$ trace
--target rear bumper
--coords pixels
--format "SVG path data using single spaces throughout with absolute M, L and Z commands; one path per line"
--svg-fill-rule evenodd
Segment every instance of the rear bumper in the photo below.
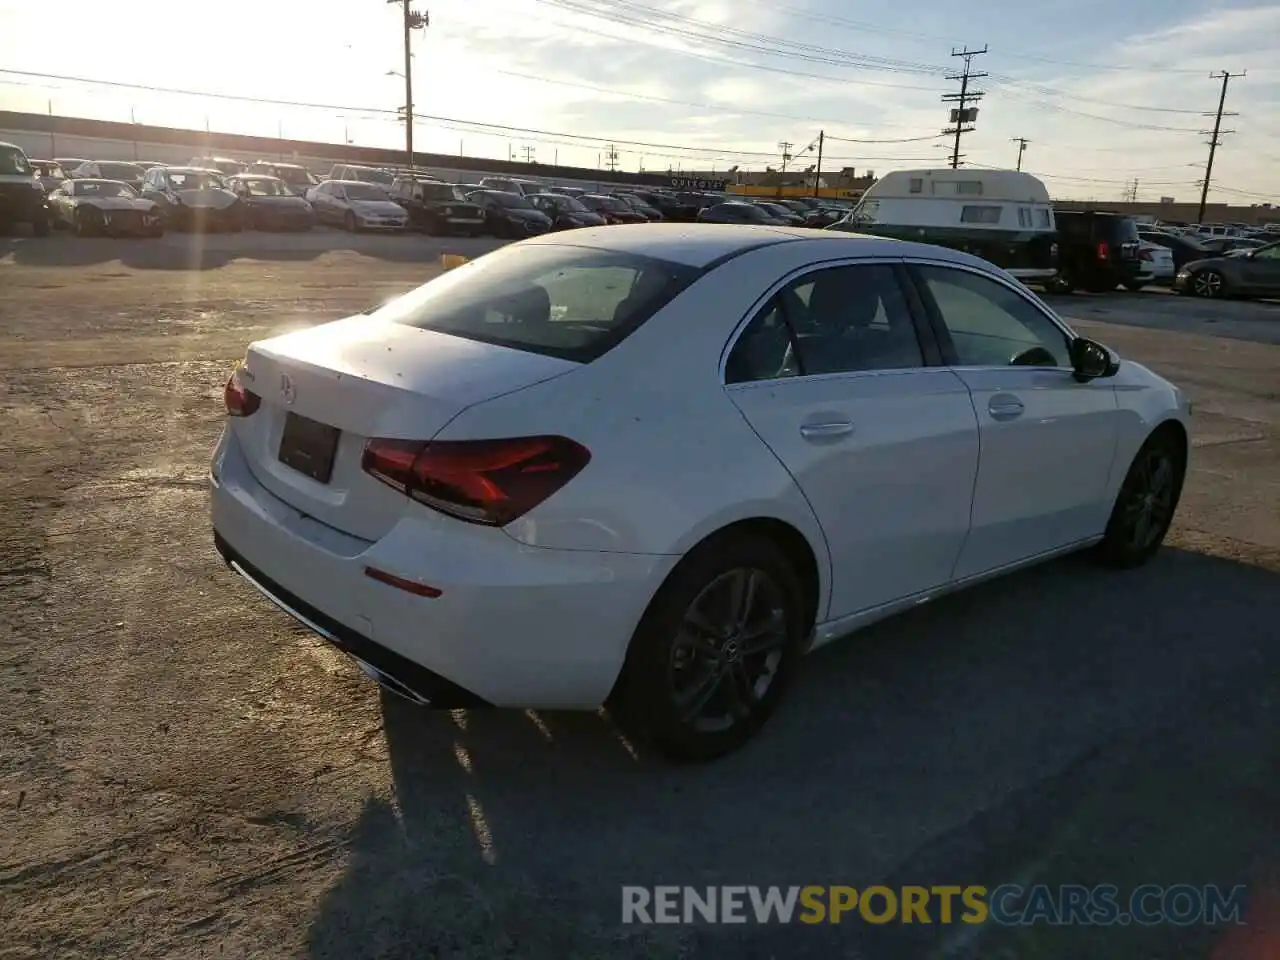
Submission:
M 371 677 L 402 695 L 426 705 L 451 709 L 493 706 L 474 693 L 385 647 L 341 623 L 285 589 L 251 564 L 215 530 L 215 547 L 225 563 L 277 607 L 360 663 Z
M 497 529 L 477 527 L 437 515 L 406 501 L 405 517 L 376 543 L 357 539 L 306 516 L 260 486 L 230 431 L 224 431 L 211 468 L 211 514 L 215 543 L 224 560 L 277 605 L 336 646 L 438 707 L 485 706 L 536 708 L 595 709 L 606 699 L 621 669 L 630 638 L 650 598 L 679 558 L 530 548 Z M 368 567 L 429 584 L 442 594 L 426 599 L 369 578 Z

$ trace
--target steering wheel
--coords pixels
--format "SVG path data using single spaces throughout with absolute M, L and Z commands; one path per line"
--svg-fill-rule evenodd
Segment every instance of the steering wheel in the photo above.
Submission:
M 1055 367 L 1059 364 L 1051 352 L 1041 345 L 1036 345 L 1020 352 L 1010 358 L 1009 365 L 1016 366 L 1046 366 Z

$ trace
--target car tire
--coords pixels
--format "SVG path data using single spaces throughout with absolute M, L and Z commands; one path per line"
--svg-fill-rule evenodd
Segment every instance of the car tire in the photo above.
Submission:
M 48 215 L 35 217 L 32 223 L 33 236 L 42 237 L 48 236 L 51 230 L 52 215 Z
M 347 211 L 344 217 L 343 224 L 345 230 L 351 233 L 355 233 L 358 232 L 358 226 L 355 215 L 352 211 Z
M 1130 466 L 1116 499 L 1104 536 L 1096 551 L 1097 557 L 1108 566 L 1124 569 L 1137 567 L 1147 562 L 1157 551 L 1163 542 L 1177 508 L 1185 478 L 1186 449 L 1172 427 L 1165 427 L 1154 432 L 1141 447 Z
M 94 207 L 83 207 L 76 210 L 74 216 L 74 233 L 80 237 L 87 237 L 95 235 L 101 231 L 103 225 L 100 213 Z
M 1123 285 L 1129 292 L 1140 292 L 1147 284 L 1144 282 L 1129 281 L 1124 283 Z
M 728 533 L 703 542 L 682 560 L 651 601 L 634 633 L 610 709 L 622 728 L 673 761 L 704 762 L 734 751 L 756 734 L 776 709 L 794 673 L 810 619 L 805 608 L 805 593 L 791 561 L 775 543 L 756 535 Z M 736 587 L 738 599 L 750 596 L 733 617 L 728 616 Z M 760 648 L 748 653 L 749 643 Z
M 1192 293 L 1200 297 L 1212 299 L 1223 298 L 1226 294 L 1226 280 L 1219 271 L 1212 269 L 1206 269 L 1198 272 L 1191 277 L 1188 286 Z

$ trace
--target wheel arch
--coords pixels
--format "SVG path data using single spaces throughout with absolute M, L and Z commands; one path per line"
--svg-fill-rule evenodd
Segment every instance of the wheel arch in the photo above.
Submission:
M 805 647 L 807 648 L 819 615 L 819 611 L 824 595 L 824 586 L 819 557 L 820 553 L 800 529 L 787 521 L 774 517 L 761 515 L 736 520 L 727 523 L 708 533 L 695 542 L 665 576 L 650 600 L 641 619 L 648 615 L 649 609 L 693 554 L 709 547 L 717 541 L 738 537 L 759 537 L 779 547 L 792 563 L 801 585 L 805 614 Z M 606 703 L 613 700 L 627 671 L 624 664 Z M 634 635 L 628 642 L 625 661 L 630 660 Z M 825 546 L 820 555 L 826 557 Z

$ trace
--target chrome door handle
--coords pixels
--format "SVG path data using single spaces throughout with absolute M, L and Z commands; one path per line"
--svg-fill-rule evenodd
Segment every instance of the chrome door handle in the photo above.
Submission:
M 807 439 L 815 439 L 835 437 L 849 434 L 853 432 L 854 426 L 852 422 L 846 421 L 834 421 L 830 422 L 803 424 L 800 428 L 801 435 Z
M 1016 398 L 1005 396 L 1007 397 L 994 398 L 989 402 L 988 411 L 993 420 L 1005 421 L 1014 419 L 1021 415 L 1025 409 L 1023 403 Z

